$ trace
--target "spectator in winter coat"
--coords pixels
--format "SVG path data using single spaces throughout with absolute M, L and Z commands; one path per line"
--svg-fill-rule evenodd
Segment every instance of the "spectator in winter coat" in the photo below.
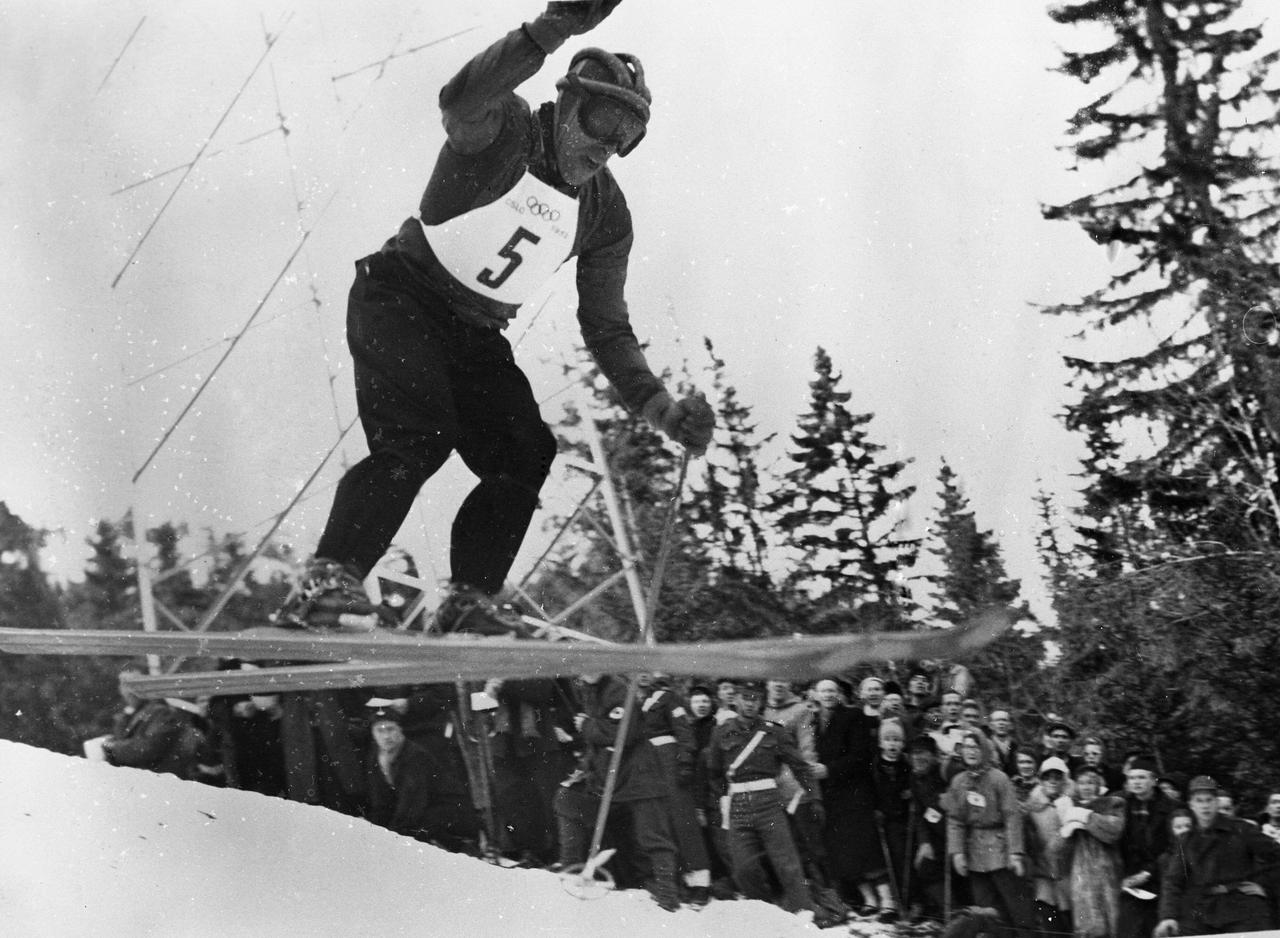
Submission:
M 282 711 L 279 695 L 256 695 L 228 702 L 224 741 L 226 745 L 224 760 L 228 768 L 228 782 L 233 787 L 270 796 L 284 796 L 286 789 L 285 769 L 280 730 Z
M 780 724 L 790 733 L 809 768 L 809 776 L 802 780 L 797 778 L 789 766 L 783 765 L 779 774 L 779 796 L 789 819 L 807 877 L 819 887 L 831 886 L 823 833 L 825 818 L 819 786 L 820 780 L 826 776 L 826 768 L 818 760 L 815 735 L 815 712 L 808 702 L 798 696 L 788 681 L 774 679 L 766 682 L 766 700 L 763 715 L 766 720 Z
M 1071 804 L 1060 811 L 1066 818 L 1061 833 L 1067 844 L 1063 859 L 1067 874 L 1075 936 L 1082 938 L 1108 938 L 1116 933 L 1118 926 L 1120 884 L 1120 858 L 1117 844 L 1123 831 L 1125 803 L 1123 797 L 1113 792 L 1103 793 L 1103 778 L 1094 766 L 1084 766 L 1077 770 Z
M 988 722 L 989 734 L 996 757 L 996 765 L 1012 779 L 1017 773 L 1016 757 L 1021 747 L 1018 741 L 1013 735 L 1013 722 L 1008 710 L 998 709 L 991 712 Z
M 643 698 L 638 715 L 647 738 L 656 751 L 662 778 L 667 786 L 666 799 L 672 832 L 676 839 L 678 859 L 691 903 L 698 906 L 707 904 L 711 880 L 709 856 L 698 819 L 694 788 L 697 781 L 696 765 L 698 750 L 689 713 L 665 674 L 644 672 L 636 676 Z
M 906 867 L 907 836 L 911 814 L 911 768 L 904 754 L 905 730 L 897 719 L 886 719 L 879 726 L 879 753 L 872 766 L 871 779 L 874 802 L 874 823 L 877 843 L 881 852 L 881 868 L 867 877 L 875 891 L 879 909 L 878 918 L 881 922 L 895 922 L 900 917 L 903 899 L 900 894 L 902 880 Z
M 1051 757 L 1057 757 L 1067 764 L 1069 773 L 1074 774 L 1075 769 L 1084 762 L 1082 758 L 1072 753 L 1078 734 L 1074 727 L 1062 720 L 1051 716 L 1042 730 L 1042 745 L 1037 757 L 1040 763 Z
M 408 837 L 433 843 L 452 851 L 476 852 L 479 825 L 473 807 L 463 798 L 441 792 L 436 783 L 439 774 L 427 751 L 406 738 L 401 722 L 403 716 L 395 709 L 386 706 L 375 709 L 370 718 L 372 742 L 366 767 L 369 798 L 368 821 Z
M 718 724 L 734 719 L 737 715 L 736 705 L 737 695 L 737 689 L 736 682 L 729 678 L 719 678 L 716 683 L 716 698 L 717 706 L 715 717 Z
M 694 789 L 695 805 L 711 865 L 712 895 L 721 898 L 731 898 L 736 894 L 733 886 L 727 839 L 720 821 L 718 799 L 712 795 L 706 762 L 706 756 L 712 732 L 717 724 L 715 695 L 708 687 L 696 685 L 690 688 L 688 695 L 690 713 L 697 751 L 695 766 L 696 779 Z
M 1028 751 L 1020 751 L 1014 756 L 1015 772 L 1010 778 L 1020 801 L 1024 806 L 1031 793 L 1039 783 L 1038 768 L 1034 755 Z
M 139 664 L 128 664 L 120 672 L 119 692 L 125 705 L 114 717 L 112 732 L 102 743 L 105 758 L 110 764 L 145 769 L 159 773 L 172 774 L 184 779 L 191 779 L 195 776 L 198 754 L 205 741 L 185 714 L 161 700 L 145 700 L 132 692 L 124 680 L 130 676 L 146 674 L 145 668 Z
M 910 792 L 911 813 L 908 832 L 907 853 L 911 860 L 910 869 L 901 888 L 904 893 L 904 901 L 910 904 L 913 919 L 923 916 L 940 920 L 945 912 L 944 864 L 946 860 L 946 807 L 944 801 L 948 786 L 939 769 L 936 741 L 929 735 L 923 733 L 908 742 L 908 757 L 911 768 Z
M 923 667 L 915 666 L 909 670 L 904 701 L 905 724 L 910 739 L 925 731 L 924 716 L 936 703 L 930 691 L 931 682 L 929 673 Z
M 931 731 L 938 745 L 940 756 L 945 762 L 953 759 L 957 767 L 961 765 L 962 761 L 957 750 L 957 745 L 964 728 L 960 718 L 963 698 L 957 691 L 947 691 L 942 694 L 940 700 L 941 724 Z M 944 767 L 944 775 L 948 774 Z
M 1157 902 L 1161 891 L 1160 872 L 1160 857 L 1169 846 L 1169 816 L 1178 805 L 1156 788 L 1157 765 L 1151 757 L 1141 755 L 1131 760 L 1126 774 L 1125 813 L 1124 828 L 1119 842 L 1122 878 L 1118 928 L 1116 938 L 1149 938 L 1158 920 Z
M 1280 793 L 1271 793 L 1268 798 L 1265 812 L 1258 820 L 1263 833 L 1280 843 Z
M 1067 843 L 1059 833 L 1066 819 L 1061 810 L 1070 805 L 1066 764 L 1060 758 L 1050 757 L 1041 764 L 1039 773 L 1040 783 L 1029 795 L 1025 805 L 1027 821 L 1027 852 L 1031 879 L 1034 887 L 1036 915 L 1044 931 L 1071 932 L 1070 894 L 1064 855 Z
M 448 797 L 474 803 L 463 745 L 462 721 L 458 708 L 457 685 L 440 683 L 403 686 L 393 696 L 398 699 L 402 694 L 404 699 L 401 724 L 407 739 L 426 750 L 435 768 L 436 774 L 433 783 L 437 790 Z
M 1188 786 L 1189 806 L 1195 821 L 1193 829 L 1174 843 L 1164 869 L 1163 889 L 1159 901 L 1159 922 L 1153 934 L 1157 938 L 1170 938 L 1175 935 L 1216 934 L 1269 930 L 1273 925 L 1267 893 L 1257 880 L 1280 861 L 1280 846 L 1247 821 L 1220 816 L 1217 801 L 1218 784 L 1211 778 L 1198 775 Z
M 572 753 L 574 704 L 570 691 L 560 679 L 537 678 L 487 682 L 486 691 L 500 705 L 492 711 L 491 741 L 494 769 L 493 803 L 504 837 L 498 847 L 507 855 L 535 865 L 549 865 L 556 861 L 556 824 L 551 805 L 560 782 L 572 771 L 575 761 Z
M 1020 938 L 1032 938 L 1036 931 L 1031 889 L 1025 878 L 1027 872 L 1022 811 L 1008 777 L 993 765 L 994 755 L 984 733 L 977 730 L 967 730 L 958 744 L 965 769 L 951 780 L 948 796 L 949 807 L 947 845 L 948 855 L 956 873 L 967 879 L 975 905 L 996 909 Z
M 287 794 L 290 800 L 321 806 L 353 816 L 362 816 L 368 803 L 361 752 L 368 738 L 363 691 L 293 691 L 281 695 L 282 714 L 280 728 L 286 770 Z
M 680 906 L 677 882 L 677 850 L 666 807 L 667 786 L 663 778 L 655 749 L 646 738 L 640 721 L 633 714 L 626 729 L 610 810 L 628 818 L 630 843 L 624 845 L 647 863 L 649 877 L 646 886 L 661 908 L 672 912 Z M 594 709 L 582 716 L 580 729 L 582 741 L 593 753 L 590 763 L 595 778 L 590 786 L 602 792 L 631 686 L 626 679 L 605 676 L 597 684 Z
M 1105 760 L 1105 747 L 1101 740 L 1096 737 L 1086 737 L 1082 744 L 1081 753 L 1081 765 L 1091 766 L 1099 773 L 1106 792 L 1117 794 L 1123 794 L 1125 780 L 1122 772 Z

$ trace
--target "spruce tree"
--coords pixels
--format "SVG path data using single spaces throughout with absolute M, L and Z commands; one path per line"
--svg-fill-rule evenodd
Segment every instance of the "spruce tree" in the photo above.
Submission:
M 899 478 L 911 461 L 885 459 L 885 446 L 872 440 L 868 427 L 875 415 L 853 412 L 847 406 L 852 393 L 841 388 L 841 379 L 825 349 L 817 348 L 814 359 L 815 376 L 810 385 L 809 408 L 798 418 L 798 431 L 791 438 L 794 447 L 786 456 L 792 467 L 783 474 L 768 503 L 769 516 L 790 564 L 786 583 L 799 596 L 821 601 L 813 615 L 836 620 L 821 625 L 823 631 L 855 628 L 849 613 L 865 610 L 864 619 L 874 610 L 880 627 L 907 627 L 914 607 L 906 583 L 918 551 L 919 540 L 901 537 L 904 522 L 901 511 L 916 489 Z
M 1040 706 L 1047 681 L 1045 671 L 1046 641 L 1052 631 L 1038 625 L 1028 630 L 1034 619 L 1020 593 L 1020 583 L 1007 575 L 1000 549 L 991 531 L 980 529 L 958 477 L 944 458 L 938 475 L 940 508 L 929 532 L 927 551 L 935 557 L 942 572 L 926 577 L 936 591 L 932 618 L 941 622 L 955 624 L 968 622 L 984 610 L 1003 609 L 1019 624 L 964 663 L 971 671 L 984 699 L 1022 710 Z
M 750 406 L 742 402 L 727 375 L 726 363 L 717 355 L 710 338 L 704 338 L 704 345 L 711 360 L 713 372 L 712 386 L 717 417 L 717 434 L 704 459 L 699 461 L 697 496 L 686 501 L 688 517 L 717 571 L 724 576 L 766 587 L 771 583 L 767 568 L 768 541 L 761 516 L 762 505 L 760 453 L 774 436 L 759 437 Z
M 85 540 L 92 552 L 84 571 L 84 587 L 81 594 L 88 603 L 95 618 L 102 627 L 124 628 L 128 626 L 123 619 L 136 619 L 138 612 L 136 563 L 125 552 L 125 541 L 131 534 L 131 521 L 127 516 L 120 523 L 101 518 L 96 522 L 94 534 Z
M 0 654 L 0 737 L 69 754 L 78 753 L 82 741 L 105 730 L 107 717 L 115 701 L 115 663 L 108 659 L 71 656 L 19 655 Z M 46 533 L 31 527 L 0 501 L 0 628 L 63 628 L 64 611 L 41 566 L 40 555 Z
M 1280 92 L 1267 84 L 1280 53 L 1256 54 L 1262 30 L 1242 22 L 1243 0 L 1180 0 L 1170 3 L 1086 0 L 1057 7 L 1050 14 L 1058 23 L 1098 26 L 1111 36 L 1104 49 L 1065 53 L 1061 71 L 1088 84 L 1103 78 L 1109 86 L 1071 119 L 1069 149 L 1081 164 L 1127 168 L 1125 181 L 1044 210 L 1047 218 L 1076 221 L 1094 239 L 1118 251 L 1116 269 L 1105 286 L 1076 301 L 1053 306 L 1050 312 L 1080 319 L 1083 333 L 1107 334 L 1147 324 L 1162 337 L 1145 350 L 1118 361 L 1069 357 L 1081 398 L 1068 409 L 1068 425 L 1091 435 L 1130 439 L 1149 434 L 1151 443 L 1110 469 L 1104 501 L 1147 502 L 1166 539 L 1175 545 L 1211 538 L 1237 546 L 1276 545 L 1280 522 L 1277 456 L 1280 445 L 1280 349 L 1276 315 L 1280 308 L 1280 269 L 1275 262 L 1280 219 L 1280 165 L 1266 148 L 1280 125 Z

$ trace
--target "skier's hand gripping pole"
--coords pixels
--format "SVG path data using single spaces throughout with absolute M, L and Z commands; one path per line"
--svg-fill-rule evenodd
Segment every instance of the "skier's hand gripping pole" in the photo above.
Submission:
M 650 398 L 643 408 L 642 415 L 651 426 L 684 447 L 691 456 L 703 456 L 711 441 L 715 426 L 715 412 L 701 394 L 690 395 L 677 400 L 664 390 Z

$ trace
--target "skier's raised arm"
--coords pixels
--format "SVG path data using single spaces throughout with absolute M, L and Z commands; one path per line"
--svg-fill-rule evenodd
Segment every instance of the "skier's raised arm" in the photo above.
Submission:
M 512 31 L 471 59 L 441 90 L 439 100 L 444 125 L 451 146 L 462 153 L 472 154 L 482 150 L 496 139 L 506 119 L 506 108 L 519 105 L 514 90 L 539 70 L 547 57 L 559 49 L 570 37 L 585 34 L 601 22 L 621 0 L 594 0 L 590 2 L 550 2 L 542 15 Z

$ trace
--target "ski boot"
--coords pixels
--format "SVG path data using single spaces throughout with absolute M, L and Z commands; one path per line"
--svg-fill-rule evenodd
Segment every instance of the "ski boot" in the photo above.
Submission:
M 456 633 L 521 638 L 531 637 L 533 631 L 511 607 L 497 605 L 490 597 L 479 590 L 463 584 L 452 584 L 445 598 L 434 614 L 431 629 L 442 634 Z
M 357 573 L 352 569 L 333 561 L 317 558 L 310 563 L 304 576 L 271 619 L 279 627 L 296 629 L 373 631 L 393 612 L 371 602 Z

